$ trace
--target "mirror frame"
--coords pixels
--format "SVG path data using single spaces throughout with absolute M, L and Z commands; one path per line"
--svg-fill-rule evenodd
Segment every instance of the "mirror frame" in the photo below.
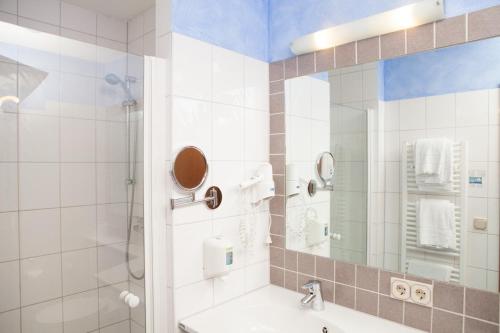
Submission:
M 176 155 L 173 161 L 172 167 L 170 172 L 173 180 L 176 185 L 178 189 L 185 193 L 193 193 L 199 189 L 204 185 L 206 181 L 208 176 L 209 168 L 208 162 L 206 156 L 201 149 L 195 146 L 189 145 L 191 146 L 186 146 L 182 147 Z M 192 188 L 187 188 L 182 185 L 176 176 L 175 171 L 175 164 L 180 154 L 189 149 L 193 149 L 197 151 L 202 157 L 205 163 L 205 172 L 201 181 L 196 187 Z

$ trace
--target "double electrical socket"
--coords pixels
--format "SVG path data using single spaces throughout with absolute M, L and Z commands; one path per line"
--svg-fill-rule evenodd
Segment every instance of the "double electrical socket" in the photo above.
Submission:
M 432 285 L 410 280 L 408 280 L 392 277 L 391 280 L 391 297 L 397 299 L 425 306 L 431 307 L 433 303 L 433 287 Z

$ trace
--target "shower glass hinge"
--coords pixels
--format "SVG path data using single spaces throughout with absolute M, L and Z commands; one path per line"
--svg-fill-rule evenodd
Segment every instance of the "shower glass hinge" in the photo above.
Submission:
M 135 179 L 130 179 L 130 178 L 126 180 L 126 184 L 129 185 L 135 185 L 136 183 Z

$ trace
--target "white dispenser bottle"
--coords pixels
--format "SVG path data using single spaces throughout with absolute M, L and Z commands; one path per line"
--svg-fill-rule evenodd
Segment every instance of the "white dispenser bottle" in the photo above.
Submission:
M 228 240 L 219 236 L 217 237 L 211 238 L 204 241 L 204 274 L 206 278 L 220 277 L 229 273 L 233 265 L 234 257 L 233 244 Z

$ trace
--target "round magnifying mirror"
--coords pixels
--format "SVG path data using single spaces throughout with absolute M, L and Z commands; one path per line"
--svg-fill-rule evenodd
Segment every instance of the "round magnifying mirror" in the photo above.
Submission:
M 319 155 L 316 163 L 317 173 L 319 177 L 323 183 L 323 185 L 332 185 L 335 172 L 336 161 L 332 153 L 328 152 L 324 152 Z
M 183 148 L 177 155 L 174 161 L 172 175 L 178 187 L 184 191 L 189 192 L 195 191 L 201 187 L 205 181 L 208 171 L 208 166 L 206 158 L 202 151 L 198 148 L 193 146 L 189 146 Z

